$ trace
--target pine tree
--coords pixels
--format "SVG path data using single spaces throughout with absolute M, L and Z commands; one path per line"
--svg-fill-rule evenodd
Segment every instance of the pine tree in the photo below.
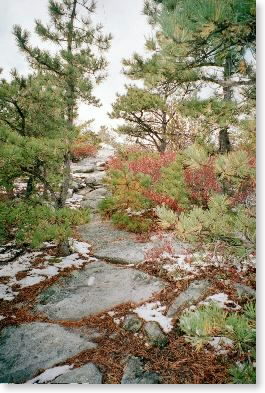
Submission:
M 158 35 L 156 39 L 150 39 L 146 40 L 146 49 L 149 56 L 143 57 L 136 53 L 129 59 L 123 59 L 124 66 L 123 73 L 132 80 L 141 81 L 144 87 L 140 88 L 135 85 L 126 86 L 126 92 L 123 96 L 118 96 L 112 107 L 111 118 L 119 118 L 126 121 L 125 125 L 118 127 L 118 132 L 134 137 L 137 143 L 144 146 L 150 146 L 163 153 L 169 147 L 183 147 L 187 138 L 187 125 L 176 109 L 176 103 L 180 101 L 185 97 L 191 95 L 193 90 L 191 82 L 186 83 L 187 76 L 184 77 L 185 71 L 176 79 L 176 75 L 172 73 L 172 64 L 160 51 L 163 39 L 162 35 Z
M 89 5 L 87 0 L 65 0 L 59 1 L 49 0 L 49 6 L 50 24 L 46 26 L 38 19 L 35 23 L 35 30 L 37 34 L 43 41 L 47 41 L 57 49 L 54 52 L 31 46 L 29 42 L 29 33 L 18 25 L 14 26 L 14 33 L 19 47 L 26 55 L 31 65 L 34 69 L 41 70 L 52 75 L 56 84 L 62 89 L 65 102 L 63 113 L 64 118 L 67 122 L 67 132 L 65 133 L 64 140 L 67 147 L 65 153 L 64 159 L 63 180 L 61 184 L 59 196 L 57 202 L 57 207 L 64 207 L 70 183 L 70 150 L 71 140 L 70 136 L 74 129 L 74 122 L 77 115 L 77 106 L 79 101 L 83 101 L 88 104 L 99 105 L 99 101 L 93 96 L 92 91 L 94 85 L 100 82 L 104 79 L 105 75 L 104 71 L 107 65 L 106 60 L 101 53 L 108 49 L 110 44 L 111 36 L 102 34 L 102 25 L 93 26 L 90 17 L 95 11 L 95 3 L 93 0 Z
M 175 74 L 187 69 L 195 71 L 192 81 L 211 83 L 223 90 L 222 99 L 227 102 L 232 102 L 233 94 L 235 88 L 241 87 L 241 94 L 243 91 L 242 87 L 247 87 L 247 93 L 253 97 L 253 93 L 255 81 L 255 74 L 253 68 L 247 61 L 247 50 L 255 54 L 255 0 L 198 0 L 194 9 L 194 0 L 153 0 L 145 2 L 145 12 L 150 18 L 151 23 L 158 23 L 164 34 L 169 40 L 169 45 L 165 45 L 164 53 L 172 57 L 172 65 L 175 64 Z M 230 151 L 229 127 L 225 125 L 219 129 L 219 152 Z M 219 71 L 215 73 L 211 72 L 214 66 Z M 211 71 L 205 73 L 205 68 Z

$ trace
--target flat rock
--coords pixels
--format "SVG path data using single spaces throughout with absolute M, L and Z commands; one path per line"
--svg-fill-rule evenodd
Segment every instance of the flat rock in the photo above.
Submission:
M 138 264 L 144 262 L 147 252 L 151 249 L 162 246 L 164 241 L 154 236 L 151 240 L 144 243 L 137 242 L 137 235 L 115 228 L 110 222 L 106 221 L 102 222 L 99 217 L 95 217 L 90 224 L 80 226 L 78 229 L 80 235 L 84 241 L 88 241 L 93 247 L 92 251 L 94 256 L 112 263 L 127 264 Z M 181 253 L 187 246 L 186 244 L 173 240 L 171 243 L 176 253 Z
M 184 292 L 180 293 L 171 304 L 168 310 L 167 315 L 167 316 L 171 318 L 176 316 L 177 313 L 185 306 L 185 307 L 197 302 L 203 295 L 211 285 L 209 281 L 207 280 L 195 280 L 197 281 L 193 281 L 190 285 Z
M 147 300 L 154 294 L 159 292 L 166 286 L 161 280 L 139 271 L 129 268 L 122 268 L 98 261 L 90 263 L 84 270 L 72 272 L 68 277 L 62 277 L 54 284 L 42 292 L 37 299 L 37 303 L 36 310 L 45 313 L 51 320 L 77 320 L 87 316 L 95 314 L 112 309 L 114 307 L 128 302 L 137 303 Z M 90 284 L 88 286 L 88 279 Z
M 89 163 L 86 165 L 79 165 L 81 164 L 72 165 L 72 173 L 93 173 L 95 170 L 96 169 L 94 164 L 89 164 Z
M 51 384 L 102 384 L 102 374 L 99 370 L 97 366 L 92 363 L 89 363 L 79 368 L 76 368 L 58 377 L 51 382 Z
M 161 381 L 161 377 L 157 373 L 153 372 L 148 372 L 144 370 L 144 368 L 143 363 L 141 359 L 137 357 L 131 356 L 127 362 L 127 363 L 124 369 L 124 373 L 121 382 L 121 384 L 160 384 L 162 380 Z
M 0 383 L 23 383 L 35 376 L 39 370 L 50 368 L 59 363 L 79 353 L 84 350 L 96 348 L 97 344 L 91 342 L 87 336 L 73 329 L 67 329 L 55 324 L 33 322 L 16 326 L 7 327 L 2 330 L 0 336 Z

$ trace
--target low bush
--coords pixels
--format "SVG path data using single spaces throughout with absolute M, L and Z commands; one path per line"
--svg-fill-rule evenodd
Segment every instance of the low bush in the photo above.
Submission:
M 97 147 L 94 145 L 89 144 L 85 143 L 77 142 L 75 143 L 74 143 L 71 149 L 71 153 L 72 159 L 75 163 L 76 162 L 84 158 L 93 156 L 95 155 L 97 151 Z
M 241 256 L 247 255 L 255 250 L 255 159 L 252 154 L 245 151 L 236 151 L 221 155 L 207 151 L 203 146 L 193 145 L 177 154 L 170 152 L 162 154 L 137 148 L 122 149 L 109 163 L 107 182 L 113 197 L 105 203 L 102 210 L 108 211 L 109 216 L 118 211 L 126 214 L 127 210 L 143 212 L 149 209 L 156 211 L 157 223 L 164 229 L 173 229 L 176 225 L 176 236 L 186 241 L 204 244 L 215 247 L 216 241 L 230 247 L 231 253 Z
M 229 371 L 233 378 L 232 383 L 255 383 L 256 377 L 256 373 L 254 365 L 256 358 L 256 308 L 254 303 L 249 303 L 245 305 L 242 313 L 226 313 L 219 307 L 213 304 L 205 305 L 198 308 L 194 311 L 188 310 L 183 313 L 180 318 L 179 325 L 182 331 L 188 336 L 187 339 L 190 343 L 200 349 L 214 336 L 223 336 L 232 340 L 233 344 L 233 351 L 237 351 L 242 363 L 232 366 Z
M 156 207 L 155 212 L 159 219 L 158 223 L 162 229 L 173 229 L 175 226 L 177 222 L 178 218 L 177 214 L 172 210 L 168 208 L 163 204 L 164 205 L 158 206 Z
M 253 365 L 246 362 L 238 364 L 237 364 L 229 369 L 229 372 L 232 377 L 232 383 L 235 384 L 256 384 L 256 369 Z
M 53 241 L 62 242 L 73 236 L 73 230 L 74 226 L 83 224 L 89 222 L 89 211 L 86 209 L 73 209 L 67 208 L 55 209 L 48 206 L 37 204 L 21 202 L 12 202 L 0 202 L 0 243 L 4 243 L 11 240 L 15 240 L 17 245 L 28 245 L 34 248 L 40 247 L 44 241 Z
M 127 215 L 121 212 L 117 212 L 112 215 L 111 219 L 114 224 L 118 227 L 122 229 L 128 230 L 129 232 L 138 233 L 145 233 L 150 231 L 153 223 L 151 219 L 147 218 L 144 218 L 140 216 Z

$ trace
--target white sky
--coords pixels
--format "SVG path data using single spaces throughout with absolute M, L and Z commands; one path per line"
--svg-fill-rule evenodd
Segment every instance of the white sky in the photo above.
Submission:
M 93 128 L 97 129 L 101 125 L 114 126 L 116 122 L 108 118 L 107 112 L 111 110 L 111 104 L 115 99 L 116 92 L 122 92 L 126 79 L 121 73 L 121 59 L 130 57 L 133 52 L 143 53 L 145 38 L 150 36 L 151 30 L 147 22 L 146 18 L 142 13 L 144 0 L 97 0 L 97 10 L 94 20 L 103 24 L 105 28 L 104 32 L 113 34 L 112 46 L 107 55 L 109 63 L 108 74 L 108 79 L 95 89 L 95 95 L 100 98 L 103 105 L 101 108 L 93 108 L 82 105 L 80 108 L 80 120 L 84 121 L 95 117 Z M 4 69 L 2 76 L 8 77 L 9 71 L 15 67 L 21 73 L 27 72 L 28 68 L 27 64 L 22 53 L 18 51 L 12 32 L 12 25 L 18 24 L 30 31 L 34 31 L 34 19 L 41 19 L 43 22 L 48 21 L 47 7 L 48 0 L 0 0 L 0 51 L 1 55 L 0 64 L 0 68 Z M 32 36 L 31 42 L 36 43 L 38 42 L 36 37 Z

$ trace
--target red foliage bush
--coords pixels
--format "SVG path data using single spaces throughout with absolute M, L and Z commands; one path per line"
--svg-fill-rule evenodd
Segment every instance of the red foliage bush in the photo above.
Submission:
M 107 169 L 122 170 L 124 168 L 125 164 L 125 162 L 119 157 L 113 157 L 109 159 L 107 163 Z
M 170 197 L 156 192 L 151 190 L 145 190 L 143 193 L 145 197 L 159 205 L 161 205 L 163 204 L 175 211 L 180 213 L 181 212 L 185 209 L 181 208 L 177 202 L 177 201 Z
M 212 192 L 221 192 L 221 188 L 216 175 L 212 161 L 207 164 L 197 169 L 191 168 L 186 168 L 184 171 L 184 178 L 190 198 L 196 203 L 202 204 L 206 207 Z
M 170 165 L 176 158 L 176 153 L 172 152 L 167 152 L 169 153 L 160 154 L 156 156 L 152 157 L 147 155 L 143 157 L 141 157 L 130 162 L 129 162 L 128 166 L 131 171 L 135 173 L 142 173 L 150 176 L 153 180 L 153 181 L 157 181 L 160 177 L 161 171 L 161 169 L 166 167 Z
M 76 144 L 75 146 L 74 144 L 71 150 L 71 153 L 73 161 L 78 161 L 84 158 L 93 156 L 95 155 L 97 151 L 97 147 L 93 145 L 87 144 Z
M 172 152 L 161 154 L 156 154 L 145 152 L 141 150 L 135 148 L 131 148 L 122 153 L 123 157 L 114 157 L 108 161 L 108 168 L 111 169 L 122 170 L 126 165 L 130 171 L 134 173 L 140 173 L 148 175 L 152 178 L 153 181 L 157 181 L 160 177 L 161 173 L 161 169 L 168 166 L 174 161 L 176 157 L 176 153 Z M 134 153 L 139 157 L 134 158 L 130 155 Z

